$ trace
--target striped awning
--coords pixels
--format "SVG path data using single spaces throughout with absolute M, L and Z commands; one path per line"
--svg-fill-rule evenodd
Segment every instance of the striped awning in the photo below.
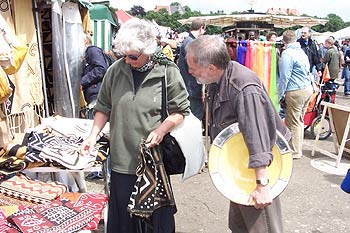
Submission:
M 89 11 L 91 20 L 108 20 L 111 24 L 116 26 L 117 25 L 112 15 L 112 13 L 107 6 L 100 4 L 96 4 L 92 6 L 94 7 L 89 8 Z
M 93 7 L 89 8 L 90 17 L 94 35 L 93 36 L 93 43 L 94 45 L 99 47 L 106 51 L 111 49 L 112 45 L 112 36 L 113 38 L 112 28 L 113 26 L 117 26 L 117 24 L 112 15 L 112 13 L 108 7 L 104 5 L 100 4 L 94 4 Z
M 99 47 L 106 51 L 111 49 L 112 45 L 112 36 L 113 38 L 112 32 L 112 28 L 110 22 L 107 20 L 91 20 L 91 24 L 93 29 L 94 34 L 93 37 L 93 43 L 94 45 Z

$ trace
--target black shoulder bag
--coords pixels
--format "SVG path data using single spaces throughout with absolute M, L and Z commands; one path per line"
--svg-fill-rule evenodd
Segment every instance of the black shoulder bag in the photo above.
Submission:
M 180 174 L 184 173 L 186 161 L 183 153 L 178 143 L 174 137 L 169 134 L 171 133 L 167 133 L 160 144 L 164 166 L 167 174 L 169 175 Z M 168 116 L 167 111 L 167 101 L 166 74 L 165 76 L 162 80 L 162 100 L 161 119 L 162 123 Z

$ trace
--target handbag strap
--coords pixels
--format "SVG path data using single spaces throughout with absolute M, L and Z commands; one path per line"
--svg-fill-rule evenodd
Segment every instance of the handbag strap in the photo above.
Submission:
M 162 122 L 166 119 L 168 115 L 167 108 L 167 92 L 166 81 L 167 77 L 166 72 L 166 67 L 165 69 L 165 76 L 166 77 L 162 78 L 162 97 L 161 114 L 161 120 Z

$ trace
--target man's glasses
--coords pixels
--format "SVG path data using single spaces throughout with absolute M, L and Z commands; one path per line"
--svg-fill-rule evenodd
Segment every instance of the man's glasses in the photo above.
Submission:
M 138 54 L 140 55 L 125 55 L 122 57 L 128 57 L 130 59 L 135 61 L 139 59 L 138 58 L 143 54 Z

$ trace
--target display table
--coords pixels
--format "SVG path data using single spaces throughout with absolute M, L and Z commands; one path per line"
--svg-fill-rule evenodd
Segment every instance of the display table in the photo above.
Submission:
M 336 160 L 335 166 L 338 167 L 339 165 L 344 151 L 350 153 L 350 139 L 349 135 L 350 123 L 350 107 L 340 105 L 326 102 L 322 101 L 321 104 L 324 107 L 321 119 L 321 122 L 324 121 L 327 113 L 331 124 L 333 142 L 334 142 L 335 153 L 326 150 L 319 146 L 319 131 L 316 132 L 316 137 L 314 145 L 312 151 L 311 155 L 314 156 L 316 150 Z
M 99 172 L 103 171 L 104 174 L 108 174 L 107 167 L 107 160 L 101 164 L 90 167 L 88 167 L 82 170 L 60 169 L 62 168 L 54 167 L 41 167 L 29 168 L 24 170 L 25 172 L 42 173 L 47 173 L 66 172 L 70 172 L 68 173 L 75 172 Z M 109 184 L 108 186 L 109 180 L 108 175 L 105 175 L 104 178 L 104 187 L 105 195 L 106 193 L 109 198 Z

